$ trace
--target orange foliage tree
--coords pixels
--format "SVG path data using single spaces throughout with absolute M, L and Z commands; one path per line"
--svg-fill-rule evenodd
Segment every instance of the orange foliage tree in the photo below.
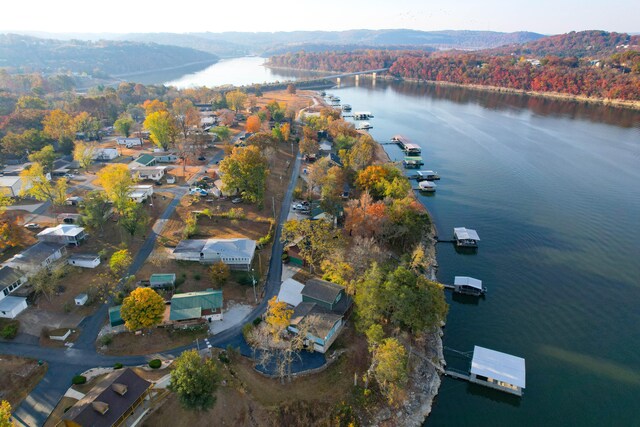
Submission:
M 256 133 L 260 131 L 261 127 L 261 123 L 260 118 L 256 115 L 252 115 L 247 118 L 246 123 L 246 132 L 252 133 Z
M 380 236 L 385 223 L 387 221 L 386 208 L 385 204 L 381 201 L 375 202 L 368 192 L 364 192 L 359 199 L 350 200 L 345 207 L 345 213 L 346 217 L 345 224 L 345 228 L 352 235 L 364 237 L 371 237 Z

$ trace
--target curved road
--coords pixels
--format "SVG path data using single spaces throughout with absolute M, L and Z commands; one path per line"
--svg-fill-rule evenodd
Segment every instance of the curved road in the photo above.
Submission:
M 159 356 L 174 357 L 186 350 L 195 348 L 194 344 L 177 348 L 157 354 L 124 357 L 106 356 L 96 352 L 95 342 L 108 311 L 108 307 L 105 303 L 93 315 L 86 318 L 80 323 L 81 334 L 72 348 L 62 349 L 43 348 L 31 340 L 22 340 L 32 342 L 0 342 L 0 354 L 12 354 L 47 361 L 49 368 L 43 379 L 16 409 L 13 415 L 19 425 L 33 427 L 42 426 L 68 388 L 71 377 L 94 367 L 112 367 L 117 361 L 126 365 L 139 365 Z M 283 200 L 276 230 L 263 298 L 259 305 L 252 310 L 241 322 L 222 332 L 208 339 L 213 346 L 218 346 L 241 334 L 242 326 L 262 314 L 266 309 L 268 300 L 279 293 L 282 270 L 281 254 L 283 250 L 283 244 L 280 240 L 283 223 L 286 221 L 292 201 L 292 196 L 298 177 L 301 159 L 298 154 L 293 165 L 290 182 Z M 189 185 L 184 185 L 174 192 L 176 196 L 153 226 L 151 232 L 136 256 L 129 270 L 129 274 L 135 274 L 153 250 L 157 237 L 167 220 L 173 213 L 180 200 L 188 191 Z M 213 157 L 208 165 L 192 178 L 191 182 L 196 181 L 207 168 L 223 157 L 221 151 Z

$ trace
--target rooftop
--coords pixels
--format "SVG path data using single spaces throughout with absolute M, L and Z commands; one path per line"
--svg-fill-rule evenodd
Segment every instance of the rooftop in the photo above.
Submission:
M 342 316 L 326 310 L 314 303 L 306 302 L 302 302 L 295 308 L 290 321 L 291 325 L 296 326 L 300 325 L 303 321 L 309 323 L 309 332 L 319 338 L 325 339 L 335 324 L 342 319 Z
M 477 279 L 465 276 L 455 276 L 454 280 L 454 284 L 460 286 L 467 286 L 482 290 L 482 281 Z
M 278 300 L 286 303 L 290 305 L 295 307 L 299 305 L 302 301 L 302 291 L 305 286 L 301 283 L 291 278 L 289 278 L 282 282 L 277 298 Z
M 222 309 L 223 305 L 223 296 L 221 290 L 206 290 L 206 291 L 182 293 L 180 294 L 174 294 L 171 300 L 170 320 L 178 321 L 191 319 L 201 317 L 203 311 L 216 311 Z
M 111 427 L 123 417 L 140 397 L 142 397 L 153 384 L 140 377 L 133 371 L 127 368 L 122 371 L 118 370 L 109 374 L 97 385 L 67 411 L 62 419 L 72 421 L 80 426 L 105 427 Z M 104 412 L 98 411 L 102 405 L 94 405 L 94 403 L 106 404 L 108 409 Z
M 75 225 L 63 224 L 59 224 L 58 226 L 52 227 L 47 228 L 37 234 L 37 237 L 52 235 L 59 236 L 76 236 L 84 231 L 84 227 L 79 227 Z
M 20 264 L 35 265 L 39 265 L 56 252 L 62 250 L 66 246 L 63 244 L 52 243 L 46 242 L 38 242 L 21 253 L 16 255 L 9 260 L 10 263 L 20 265 Z
M 464 240 L 473 240 L 480 241 L 480 239 L 476 231 L 476 230 L 471 229 L 467 229 L 463 227 L 457 227 L 455 228 L 454 229 L 454 235 L 457 239 Z
M 475 346 L 471 365 L 470 373 L 498 380 L 523 388 L 525 388 L 525 359 L 500 352 L 477 346 Z
M 6 287 L 14 283 L 24 275 L 17 270 L 9 266 L 2 266 L 0 269 L 0 290 L 2 290 Z
M 24 297 L 8 296 L 7 296 L 0 300 L 0 311 L 5 311 L 9 312 L 14 310 L 13 309 L 17 306 L 21 305 L 24 303 L 25 299 Z
M 332 304 L 340 293 L 344 288 L 342 286 L 323 280 L 314 278 L 307 281 L 305 286 L 301 293 L 303 295 L 314 299 Z
M 99 255 L 98 254 L 86 253 L 79 253 L 75 254 L 71 254 L 69 258 L 71 260 L 85 260 L 92 261 L 99 257 Z

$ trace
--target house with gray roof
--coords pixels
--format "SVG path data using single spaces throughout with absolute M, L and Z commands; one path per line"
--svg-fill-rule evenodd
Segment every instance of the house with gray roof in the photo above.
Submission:
M 66 245 L 57 243 L 39 242 L 8 260 L 5 264 L 24 273 L 25 275 L 30 276 L 45 268 L 49 267 L 66 254 Z
M 17 269 L 5 265 L 5 266 L 0 267 L 0 301 L 6 297 L 12 292 L 17 289 L 28 280 L 27 279 L 26 275 L 21 271 Z
M 85 240 L 87 236 L 83 228 L 72 224 L 60 224 L 55 227 L 50 227 L 45 229 L 36 235 L 37 239 L 41 242 L 55 243 L 67 245 L 73 245 L 78 246 Z
M 210 264 L 221 261 L 226 264 L 232 269 L 249 271 L 255 254 L 256 245 L 256 241 L 244 238 L 237 238 L 233 239 L 188 239 L 180 241 L 174 250 L 173 255 L 176 260 L 191 261 L 197 261 L 204 264 Z

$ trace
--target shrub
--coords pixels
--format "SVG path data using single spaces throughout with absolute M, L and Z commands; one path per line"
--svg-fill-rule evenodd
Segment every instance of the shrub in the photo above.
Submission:
M 77 375 L 72 378 L 72 384 L 76 385 L 85 384 L 87 380 L 87 379 L 85 376 L 81 375 Z
M 161 367 L 162 363 L 163 362 L 159 359 L 153 359 L 148 363 L 149 367 L 153 369 L 157 369 Z
M 175 281 L 175 286 L 176 288 L 181 285 L 185 282 L 185 278 L 183 275 L 182 277 L 178 277 Z
M 114 364 L 114 369 L 116 370 L 121 369 L 123 368 L 123 364 L 118 362 Z
M 102 346 L 107 346 L 111 344 L 113 340 L 113 338 L 111 334 L 106 334 L 99 338 L 99 341 Z
M 242 332 L 243 336 L 248 343 L 250 336 L 250 334 L 254 327 L 252 323 L 246 323 L 242 328 Z
M 201 275 L 198 273 L 194 274 L 193 277 L 194 279 L 199 281 L 200 279 L 201 281 Z
M 260 317 L 258 317 L 254 319 L 252 323 L 253 323 L 254 326 L 258 326 L 262 321 L 262 318 Z
M 218 359 L 223 363 L 227 364 L 231 361 L 230 360 L 226 352 L 224 351 L 223 351 L 218 355 Z
M 226 215 L 229 219 L 245 219 L 246 215 L 243 208 L 230 208 Z
M 12 323 L 5 325 L 0 331 L 0 336 L 5 339 L 11 339 L 15 338 L 18 332 L 19 326 L 20 325 L 16 322 L 12 322 Z

